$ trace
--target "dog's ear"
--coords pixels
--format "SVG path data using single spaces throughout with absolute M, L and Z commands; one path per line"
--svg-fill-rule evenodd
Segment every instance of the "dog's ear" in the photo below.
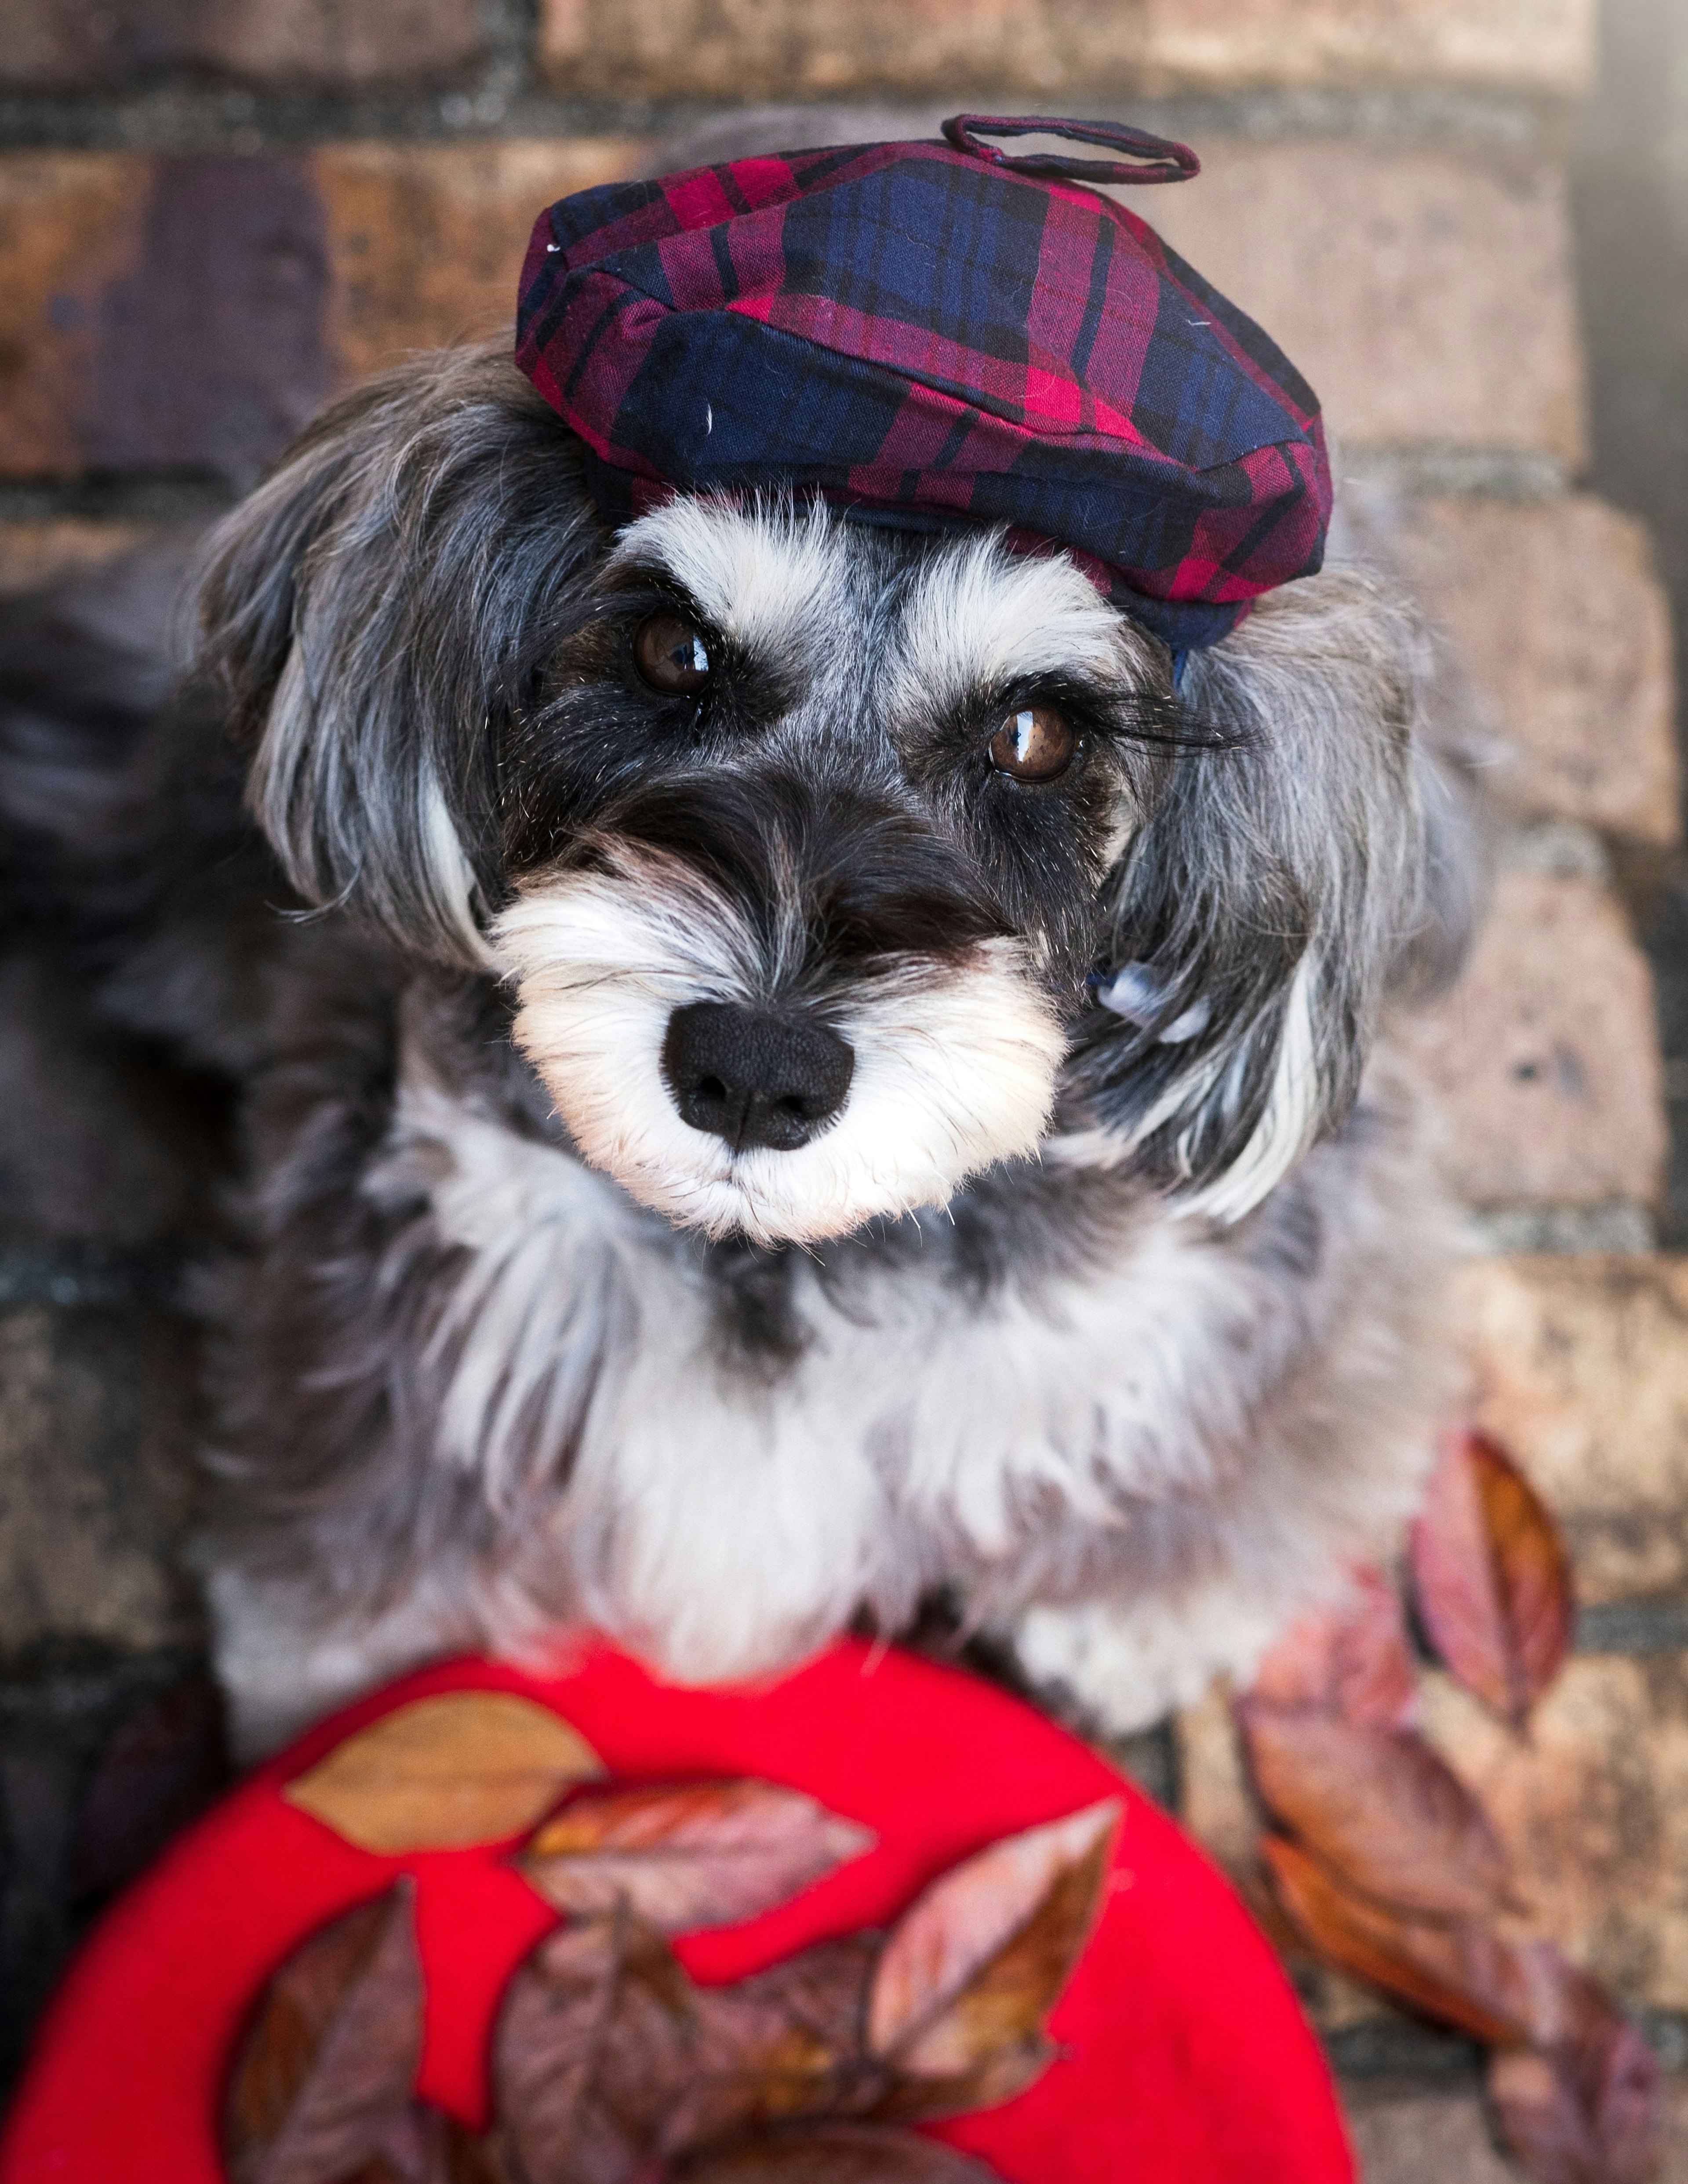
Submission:
M 543 641 L 536 627 L 597 545 L 572 435 L 518 374 L 504 345 L 436 353 L 387 373 L 328 408 L 209 541 L 198 594 L 203 641 L 198 671 L 221 683 L 236 729 L 253 744 L 248 800 L 299 893 L 448 961 L 486 963 L 480 917 L 496 893 L 495 750 Z
M 1175 755 L 1165 793 L 1125 852 L 1104 905 L 1104 954 L 1098 1004 L 1075 1044 L 1067 1084 L 1104 1158 L 1128 1157 L 1195 1210 L 1231 1221 L 1248 1212 L 1351 1106 L 1385 992 L 1396 983 L 1429 984 L 1457 967 L 1472 905 L 1457 787 L 1439 772 L 1422 738 L 1432 656 L 1423 631 L 1380 582 L 1359 571 L 1334 571 L 1273 593 L 1217 648 L 1189 655 L 1182 694 L 1198 732 Z

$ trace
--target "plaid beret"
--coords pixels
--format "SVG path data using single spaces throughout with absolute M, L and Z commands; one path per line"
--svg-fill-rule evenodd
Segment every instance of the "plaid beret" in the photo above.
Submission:
M 552 205 L 538 220 L 521 276 L 515 361 L 584 443 L 588 488 L 604 518 L 618 526 L 679 491 L 735 493 L 775 488 L 819 493 L 857 517 L 916 529 L 1004 526 L 1017 547 L 1065 549 L 1093 580 L 1177 651 L 1217 642 L 1263 591 L 1319 568 L 1332 498 L 1317 398 L 1275 345 L 1137 218 L 1084 182 L 1182 181 L 1198 169 L 1187 149 L 1110 123 L 961 116 L 944 125 L 946 141 L 881 142 L 757 157 L 580 192 Z M 1011 137 L 1037 132 L 1106 146 L 1128 159 L 1009 154 L 979 135 Z

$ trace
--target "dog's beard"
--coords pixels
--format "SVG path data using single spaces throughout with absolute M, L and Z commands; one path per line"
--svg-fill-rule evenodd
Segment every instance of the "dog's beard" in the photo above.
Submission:
M 855 1068 L 843 1112 L 813 1139 L 796 1150 L 738 1149 L 681 1119 L 660 1061 L 671 1011 L 703 1000 L 777 1006 L 783 977 L 804 944 L 799 923 L 763 937 L 704 879 L 672 857 L 616 846 L 597 868 L 532 883 L 500 920 L 495 936 L 503 961 L 517 981 L 516 1039 L 540 1076 L 582 1156 L 651 1209 L 716 1238 L 737 1234 L 764 1244 L 815 1242 L 849 1233 L 870 1219 L 946 1202 L 971 1174 L 1036 1150 L 1049 1115 L 1065 1040 L 1052 1006 L 1028 976 L 1021 944 L 998 938 L 974 944 L 957 962 L 911 956 L 881 961 L 833 990 L 826 1019 L 855 1049 Z

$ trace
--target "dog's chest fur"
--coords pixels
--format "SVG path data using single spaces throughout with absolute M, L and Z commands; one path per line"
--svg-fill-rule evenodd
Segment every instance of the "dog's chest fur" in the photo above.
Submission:
M 1180 1217 L 1124 1176 L 1024 1166 L 991 1176 L 950 1206 L 808 1251 L 708 1244 L 676 1231 L 573 1156 L 507 1034 L 507 1012 L 489 985 L 424 973 L 385 993 L 361 944 L 347 940 L 339 978 L 325 971 L 337 942 L 320 931 L 302 991 L 338 1009 L 281 1010 L 279 1043 L 254 1091 L 255 1143 L 275 1152 L 253 1195 L 263 1245 L 224 1302 L 226 1456 L 242 1474 L 230 1505 L 243 1576 L 220 1580 L 229 1670 L 260 1742 L 277 1724 L 441 1643 L 540 1648 L 584 1618 L 608 1627 L 688 1678 L 757 1672 L 794 1657 L 862 1613 L 894 1632 L 934 1592 L 968 1620 L 1003 1630 L 1039 1602 L 1044 1672 L 1083 1684 L 1050 1635 L 1049 1604 L 1098 1596 L 1154 1602 L 1157 1666 L 1108 1671 L 1116 1718 L 1150 1713 L 1254 1639 L 1254 1624 L 1206 1596 L 1295 1597 L 1324 1572 L 1329 1540 L 1395 1519 L 1427 1438 L 1423 1280 L 1434 1256 L 1410 1118 L 1396 1087 L 1380 1091 L 1240 1229 Z M 1208 1635 L 1169 1659 L 1181 1597 Z M 287 1688 L 271 1691 L 265 1663 L 286 1659 Z

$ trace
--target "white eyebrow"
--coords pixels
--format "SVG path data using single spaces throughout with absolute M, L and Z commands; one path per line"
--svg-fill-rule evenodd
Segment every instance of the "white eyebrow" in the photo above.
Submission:
M 680 496 L 630 525 L 619 538 L 611 566 L 661 566 L 682 588 L 712 627 L 752 649 L 788 647 L 794 628 L 840 616 L 846 577 L 844 544 L 826 508 L 818 502 L 799 510 L 788 502 L 754 501 L 745 508 L 725 501 Z
M 901 622 L 900 672 L 907 696 L 944 706 L 1025 677 L 1078 670 L 1140 680 L 1144 657 L 1123 620 L 1085 576 L 1065 556 L 1013 554 L 995 534 L 962 541 L 928 565 L 913 588 Z

